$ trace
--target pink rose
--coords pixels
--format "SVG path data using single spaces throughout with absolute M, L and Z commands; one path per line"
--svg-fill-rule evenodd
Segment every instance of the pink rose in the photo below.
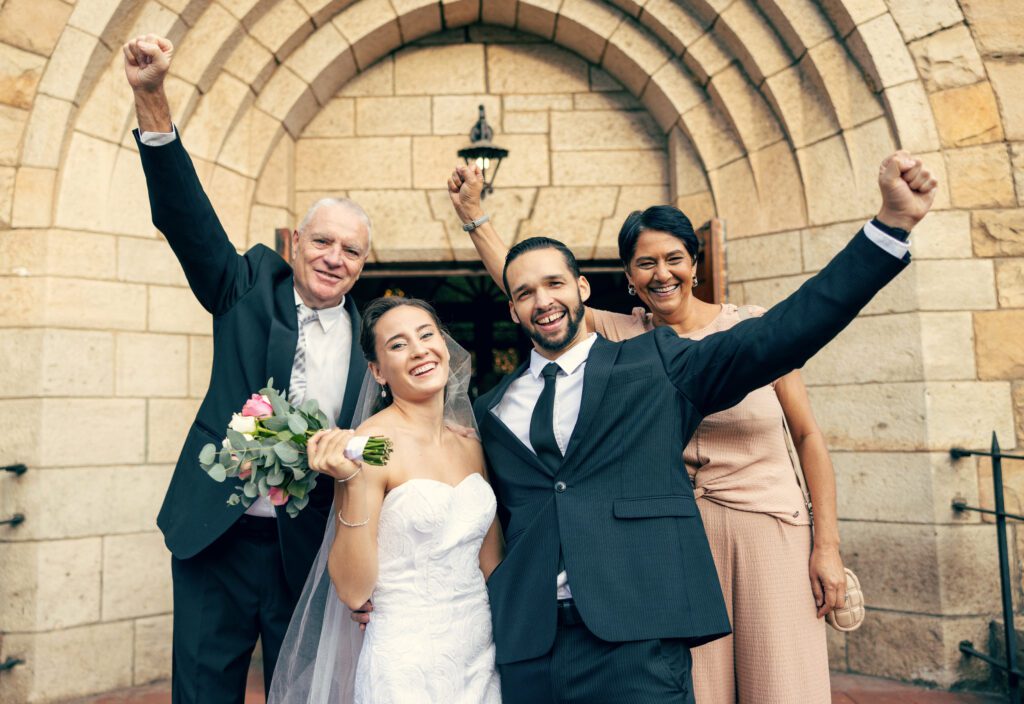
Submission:
M 241 415 L 250 417 L 265 418 L 273 415 L 273 408 L 267 397 L 259 394 L 253 394 L 249 400 L 245 403 L 242 409 Z
M 238 478 L 243 480 L 247 479 L 251 476 L 252 472 L 252 464 L 249 460 L 242 465 L 238 474 Z
M 275 506 L 284 506 L 288 501 L 291 496 L 287 494 L 280 487 L 271 487 L 269 490 L 269 501 Z

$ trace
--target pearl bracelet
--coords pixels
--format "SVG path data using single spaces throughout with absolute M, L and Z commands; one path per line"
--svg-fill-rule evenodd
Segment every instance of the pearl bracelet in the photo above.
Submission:
M 352 523 L 348 522 L 344 519 L 340 510 L 339 510 L 337 515 L 339 522 L 343 525 L 347 527 L 361 527 L 367 525 L 369 521 L 369 517 L 363 521 L 358 523 Z
M 336 480 L 339 483 L 343 483 L 347 482 L 352 479 L 361 472 L 363 465 L 360 463 L 358 469 L 354 473 L 343 479 L 340 478 Z

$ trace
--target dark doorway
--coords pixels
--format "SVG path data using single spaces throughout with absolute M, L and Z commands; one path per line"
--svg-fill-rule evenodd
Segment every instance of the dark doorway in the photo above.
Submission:
M 515 370 L 529 355 L 532 344 L 509 315 L 507 298 L 480 267 L 475 264 L 434 271 L 413 270 L 414 265 L 368 265 L 352 292 L 360 308 L 376 297 L 387 295 L 403 295 L 425 299 L 432 303 L 454 339 L 472 353 L 474 375 L 470 390 L 472 399 L 496 385 L 502 376 Z M 593 294 L 590 302 L 593 306 L 628 313 L 638 300 L 627 295 L 625 275 L 608 263 L 583 263 L 584 272 L 591 284 Z

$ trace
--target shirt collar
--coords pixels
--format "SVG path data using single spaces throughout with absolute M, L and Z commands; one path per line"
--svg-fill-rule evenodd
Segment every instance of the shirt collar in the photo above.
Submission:
M 550 362 L 555 362 L 566 375 L 572 375 L 586 362 L 590 351 L 597 338 L 596 333 L 591 333 L 586 339 L 575 345 L 555 360 L 549 360 L 538 353 L 535 349 L 531 350 L 531 359 L 529 371 L 535 379 L 539 379 L 544 368 Z
M 340 303 L 336 306 L 328 308 L 316 309 L 317 319 L 322 329 L 325 333 L 330 331 L 335 324 L 340 320 L 344 312 L 344 308 L 346 297 L 343 295 Z M 296 305 L 305 305 L 298 293 L 297 290 L 293 289 L 294 297 Z

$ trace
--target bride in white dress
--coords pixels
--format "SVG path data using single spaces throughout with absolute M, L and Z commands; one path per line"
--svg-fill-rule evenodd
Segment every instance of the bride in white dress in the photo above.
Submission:
M 360 343 L 370 366 L 356 418 L 366 418 L 355 431 L 333 430 L 312 438 L 309 447 L 309 467 L 338 479 L 332 521 L 283 643 L 268 704 L 500 704 L 500 685 L 495 668 L 490 613 L 485 580 L 501 559 L 500 535 L 495 518 L 496 500 L 485 475 L 483 452 L 475 432 L 467 391 L 470 356 L 445 335 L 431 306 L 417 299 L 383 298 L 370 302 L 364 314 Z M 363 466 L 345 459 L 344 450 L 352 435 L 387 435 L 395 446 L 386 467 Z M 371 598 L 374 616 L 363 637 L 348 617 L 348 609 L 358 610 Z

